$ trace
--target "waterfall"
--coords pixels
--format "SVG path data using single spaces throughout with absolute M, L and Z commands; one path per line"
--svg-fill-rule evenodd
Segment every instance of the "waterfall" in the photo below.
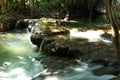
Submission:
M 44 40 L 42 40 L 40 45 L 39 52 L 41 52 L 43 45 L 45 42 L 45 40 L 47 40 L 46 36 L 45 38 L 42 39 Z
M 15 24 L 15 31 L 17 31 L 20 27 L 20 21 L 22 20 L 17 20 Z
M 36 26 L 33 26 L 31 29 L 31 33 L 32 35 L 35 31 Z
M 38 26 L 38 22 L 34 22 L 30 21 L 28 27 L 27 26 L 28 31 L 32 34 L 35 32 L 39 25 Z
M 27 27 L 26 31 L 27 31 L 26 35 L 26 39 L 32 44 L 31 40 L 30 39 L 31 34 L 28 29 Z

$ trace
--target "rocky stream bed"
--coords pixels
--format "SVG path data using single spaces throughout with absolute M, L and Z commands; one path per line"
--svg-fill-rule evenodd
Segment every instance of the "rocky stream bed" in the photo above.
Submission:
M 92 29 L 88 28 L 57 28 L 51 29 L 50 30 L 49 25 L 45 25 L 45 27 L 40 25 L 39 24 L 40 19 L 26 19 L 21 20 L 16 20 L 14 24 L 10 24 L 9 27 L 10 29 L 10 25 L 14 25 L 16 29 L 21 29 L 21 25 L 23 29 L 27 27 L 27 31 L 31 34 L 30 39 L 33 45 L 36 45 L 38 49 L 38 51 L 47 56 L 49 56 L 41 61 L 44 65 L 45 68 L 48 68 L 48 71 L 52 72 L 49 74 L 48 75 L 51 76 L 64 73 L 63 75 L 69 73 L 69 69 L 68 72 L 63 72 L 58 70 L 62 68 L 66 67 L 58 64 L 61 64 L 66 65 L 66 66 L 71 64 L 72 63 L 78 64 L 79 63 L 75 61 L 76 59 L 80 60 L 89 64 L 89 66 L 98 65 L 103 65 L 100 68 L 92 70 L 92 73 L 97 76 L 106 75 L 113 75 L 117 77 L 110 79 L 111 80 L 119 80 L 120 69 L 120 65 L 117 61 L 113 49 L 111 41 L 111 35 L 109 29 L 107 28 L 103 30 L 98 28 L 98 29 L 96 28 L 95 30 L 91 28 Z M 47 75 L 43 73 L 43 74 L 41 73 L 33 78 L 32 80 L 38 80 L 46 76 L 48 76 Z M 39 61 L 41 57 L 40 58 L 39 56 L 35 59 Z M 2 32 L 7 29 L 2 29 L 2 26 L 0 30 L 2 31 Z M 58 57 L 58 60 L 54 59 L 54 58 Z M 67 60 L 68 62 L 61 63 Z M 107 42 L 104 41 L 107 40 Z M 55 64 L 51 64 L 51 63 L 53 63 Z M 55 65 L 60 65 L 58 66 Z M 54 63 L 55 61 L 56 63 Z M 98 37 L 95 37 L 96 36 Z M 62 59 L 64 60 L 61 60 Z

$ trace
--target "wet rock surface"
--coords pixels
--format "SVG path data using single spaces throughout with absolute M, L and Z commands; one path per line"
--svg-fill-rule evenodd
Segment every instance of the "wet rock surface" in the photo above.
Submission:
M 24 19 L 14 18 L 12 19 L 13 18 L 2 21 L 1 19 L 0 24 L 0 32 L 5 32 L 15 30 L 20 30 L 28 28 L 30 28 L 28 27 L 32 25 L 33 27 L 35 24 L 36 23 L 40 20 L 38 19 Z
M 90 62 L 93 64 L 102 65 L 104 66 L 96 70 L 93 70 L 93 74 L 98 75 L 99 76 L 108 74 L 117 76 L 118 75 L 120 74 L 120 65 L 117 61 L 104 59 L 100 59 L 98 60 L 94 60 Z
M 0 21 L 0 32 L 5 32 L 15 29 L 15 25 L 18 19 L 9 19 L 5 21 Z

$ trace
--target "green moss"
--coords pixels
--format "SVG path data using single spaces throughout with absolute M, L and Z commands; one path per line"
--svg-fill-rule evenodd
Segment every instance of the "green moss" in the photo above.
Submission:
M 39 28 L 45 30 L 52 30 L 56 28 L 55 21 L 55 19 L 49 18 L 41 18 L 41 20 L 39 22 Z

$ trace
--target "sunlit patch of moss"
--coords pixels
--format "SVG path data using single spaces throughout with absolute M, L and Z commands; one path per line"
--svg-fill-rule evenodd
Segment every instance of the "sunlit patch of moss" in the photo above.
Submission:
M 45 26 L 46 24 L 46 20 L 45 22 L 42 18 L 39 22 L 40 27 L 41 26 Z
M 39 28 L 43 30 L 52 30 L 57 28 L 56 24 L 55 23 L 55 19 L 49 18 L 41 18 L 39 22 Z

